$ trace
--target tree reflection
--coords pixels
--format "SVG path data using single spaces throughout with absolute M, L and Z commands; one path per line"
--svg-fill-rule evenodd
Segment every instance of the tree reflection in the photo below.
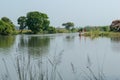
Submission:
M 22 37 L 21 36 L 20 41 L 19 47 L 23 48 L 27 48 L 23 50 L 28 50 L 26 51 L 28 52 L 27 53 L 32 55 L 39 56 L 43 54 L 48 53 L 49 46 L 50 40 L 50 38 L 49 37 L 45 37 L 44 35 L 44 37 L 36 36 L 30 36 L 32 37 L 24 38 L 26 37 Z M 25 51 L 23 51 L 25 52 L 27 52 Z
M 9 48 L 13 45 L 15 40 L 15 36 L 0 36 L 0 48 Z
M 74 39 L 75 41 L 75 36 L 73 35 L 69 35 L 65 36 L 65 37 L 63 42 L 65 46 L 63 47 L 67 49 L 69 48 L 73 48 L 75 44 L 74 41 L 75 43 Z
M 113 37 L 111 38 L 112 46 L 112 50 L 117 51 L 115 52 L 120 52 L 120 37 Z
M 75 37 L 76 36 L 66 36 L 66 38 L 65 38 L 67 42 L 73 42 Z

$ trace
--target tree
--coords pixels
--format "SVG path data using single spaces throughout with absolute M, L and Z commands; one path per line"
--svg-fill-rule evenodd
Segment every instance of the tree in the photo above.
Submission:
M 55 28 L 56 27 L 51 26 L 48 28 L 48 32 L 51 33 L 56 33 L 57 32 Z
M 27 25 L 30 30 L 34 33 L 42 32 L 42 31 L 46 30 L 49 26 L 50 22 L 49 22 L 47 14 L 36 11 L 32 12 L 27 13 Z
M 27 18 L 24 16 L 20 16 L 22 17 L 19 17 L 17 21 L 19 22 L 17 23 L 21 26 L 18 28 L 22 31 L 20 32 L 21 34 L 23 30 L 26 26 L 26 22 Z
M 11 20 L 7 17 L 3 17 L 0 19 L 11 26 L 13 31 L 15 30 L 15 26 Z
M 11 20 L 10 19 L 6 17 L 2 17 L 1 20 L 8 23 L 13 24 Z
M 66 22 L 68 23 L 63 23 L 62 26 L 65 26 L 66 29 L 70 30 L 70 28 L 74 27 L 74 23 L 72 22 Z
M 12 33 L 12 28 L 9 24 L 4 22 L 5 21 L 0 20 L 0 34 L 3 35 L 8 35 Z
M 0 24 L 0 34 L 3 35 L 7 35 L 12 34 L 15 29 L 15 27 L 11 20 L 9 18 L 5 17 L 3 17 L 2 19 L 1 17 Z
M 43 31 L 47 31 L 49 28 L 50 21 L 46 19 L 45 21 L 44 19 L 42 26 L 43 24 Z
M 102 31 L 110 31 L 110 30 L 109 26 L 105 26 L 101 27 Z

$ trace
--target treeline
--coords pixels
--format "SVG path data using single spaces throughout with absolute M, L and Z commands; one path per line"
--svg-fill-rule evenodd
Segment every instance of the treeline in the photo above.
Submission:
M 35 33 L 33 34 L 40 33 L 55 33 L 56 31 L 54 27 L 50 26 L 49 16 L 48 18 L 47 14 L 36 11 L 32 12 L 27 13 L 27 15 L 25 16 L 20 16 L 17 21 L 18 21 L 18 23 L 20 26 L 21 34 L 23 30 L 23 29 L 27 27 L 30 31 L 31 29 L 31 33 Z
M 105 32 L 110 31 L 110 27 L 108 26 L 87 26 L 83 28 L 79 28 L 79 31 L 83 31 L 87 32 L 94 31 L 101 31 Z
M 109 26 L 87 26 L 83 28 L 77 28 L 73 27 L 76 25 L 72 22 L 67 22 L 60 25 L 65 27 L 64 28 L 60 28 L 56 27 L 56 28 L 52 26 L 50 26 L 50 22 L 49 18 L 47 14 L 36 11 L 32 11 L 30 12 L 29 12 L 25 15 L 27 16 L 22 16 L 18 17 L 17 22 L 19 26 L 19 30 L 16 30 L 16 27 L 11 20 L 7 17 L 2 17 L 0 20 L 0 35 L 4 35 L 17 34 L 25 33 L 30 34 L 45 33 L 66 33 L 73 32 L 88 31 L 86 32 L 93 31 L 110 31 L 110 30 Z
M 33 12 L 29 12 L 25 15 L 27 16 L 22 16 L 18 17 L 17 22 L 19 26 L 19 30 L 16 30 L 16 27 L 11 20 L 7 17 L 2 17 L 0 21 L 0 35 L 8 35 L 12 34 L 27 33 L 31 34 L 44 33 L 57 33 L 72 32 L 76 32 L 79 30 L 75 28 L 74 27 L 74 23 L 72 22 L 63 23 L 62 26 L 65 26 L 65 28 L 56 28 L 52 26 L 50 26 L 50 22 L 49 18 L 47 14 L 36 11 L 31 11 Z

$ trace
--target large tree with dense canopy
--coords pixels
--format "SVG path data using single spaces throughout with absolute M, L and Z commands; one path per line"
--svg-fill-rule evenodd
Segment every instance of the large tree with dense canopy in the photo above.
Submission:
M 17 20 L 19 25 L 20 25 L 19 29 L 22 31 L 19 33 L 22 33 L 23 29 L 27 26 L 26 23 L 27 18 L 24 16 L 20 16 Z
M 48 19 L 48 18 L 47 14 L 36 11 L 32 12 L 27 13 L 27 25 L 30 30 L 34 33 L 42 32 L 48 29 L 50 22 Z
M 6 17 L 2 17 L 0 21 L 0 34 L 3 35 L 8 35 L 13 33 L 15 29 L 15 26 L 10 19 Z

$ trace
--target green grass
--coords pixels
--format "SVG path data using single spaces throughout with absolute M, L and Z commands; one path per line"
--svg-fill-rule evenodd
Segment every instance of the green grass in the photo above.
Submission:
M 15 30 L 13 34 L 17 34 L 15 35 L 20 34 L 30 34 L 32 33 L 31 30 L 23 30 L 22 33 L 21 32 L 20 30 Z
M 97 37 L 101 37 L 99 36 L 104 37 L 120 37 L 120 32 L 107 32 L 95 31 L 89 31 L 91 32 L 86 32 L 82 35 L 85 36 Z

